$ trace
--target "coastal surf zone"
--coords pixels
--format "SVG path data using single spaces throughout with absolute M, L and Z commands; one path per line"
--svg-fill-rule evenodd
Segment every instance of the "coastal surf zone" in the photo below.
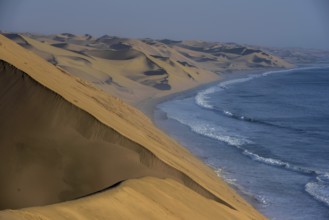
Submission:
M 214 86 L 197 91 L 193 94 L 179 96 L 175 99 L 160 104 L 155 116 L 158 126 L 167 131 L 206 163 L 215 169 L 217 173 L 234 187 L 261 211 L 271 218 L 286 219 L 313 218 L 326 219 L 328 215 L 329 198 L 328 165 L 327 149 L 329 128 L 328 123 L 328 99 L 329 67 L 324 65 L 306 67 L 253 74 L 247 74 L 241 78 L 224 81 Z M 301 212 L 300 207 L 305 207 Z

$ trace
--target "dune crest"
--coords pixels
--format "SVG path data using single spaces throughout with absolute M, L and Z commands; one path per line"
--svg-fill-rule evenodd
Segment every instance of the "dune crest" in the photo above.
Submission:
M 48 206 L 12 211 L 0 211 L 0 219 L 57 219 L 66 214 L 61 211 L 57 212 L 58 208 L 69 211 L 72 219 L 80 219 L 79 214 L 82 208 L 89 216 L 96 216 L 100 219 L 108 218 L 106 210 L 110 207 L 118 212 L 117 216 L 124 216 L 128 202 L 139 201 L 146 206 L 144 212 L 139 212 L 139 217 L 150 218 L 154 213 L 148 209 L 156 206 L 176 214 L 180 207 L 165 206 L 164 197 L 171 197 L 178 201 L 180 197 L 194 198 L 183 202 L 185 206 L 190 207 L 191 216 L 206 216 L 208 210 L 231 219 L 237 216 L 242 219 L 263 219 L 264 217 L 260 214 L 217 177 L 215 173 L 169 137 L 155 127 L 149 119 L 140 112 L 116 98 L 95 87 L 91 84 L 73 76 L 49 63 L 0 35 L 0 58 L 1 62 L 0 87 L 1 106 L 0 110 L 1 130 L 1 189 L 5 196 L 1 198 L 1 208 L 17 208 L 54 203 L 87 196 L 75 201 Z M 118 184 L 118 186 L 92 196 L 88 195 Z M 206 205 L 206 209 L 191 209 L 198 203 Z M 138 193 L 127 193 L 126 187 L 121 187 L 120 183 Z M 119 200 L 107 197 L 114 193 L 120 196 Z M 178 190 L 169 190 L 171 185 Z M 93 211 L 93 207 L 98 207 L 99 211 Z M 128 179 L 141 178 L 136 180 Z

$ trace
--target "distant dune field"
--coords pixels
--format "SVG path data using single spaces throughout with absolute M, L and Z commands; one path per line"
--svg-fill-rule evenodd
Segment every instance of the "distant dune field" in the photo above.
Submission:
M 198 41 L 173 41 L 169 40 L 133 39 L 118 38 L 105 35 L 99 38 L 94 38 L 89 35 L 79 36 L 66 33 L 57 35 L 49 35 L 17 34 L 13 33 L 5 35 L 27 49 L 35 53 L 54 65 L 71 74 L 89 82 L 94 86 L 101 89 L 134 105 L 141 102 L 161 97 L 198 86 L 205 83 L 220 79 L 222 73 L 263 68 L 286 68 L 292 65 L 278 57 L 258 49 L 231 43 L 213 43 Z

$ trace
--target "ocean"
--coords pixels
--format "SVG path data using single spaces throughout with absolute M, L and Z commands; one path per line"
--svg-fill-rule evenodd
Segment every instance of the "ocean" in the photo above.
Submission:
M 275 220 L 315 219 L 320 220 L 329 220 L 329 67 L 315 66 L 245 75 L 243 78 L 228 80 L 201 90 L 192 94 L 184 95 L 158 105 L 154 117 L 156 124 L 207 164 L 268 218 Z

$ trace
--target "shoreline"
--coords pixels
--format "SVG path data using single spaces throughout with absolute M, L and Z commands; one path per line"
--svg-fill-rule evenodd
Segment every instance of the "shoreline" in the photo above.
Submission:
M 158 98 L 152 99 L 148 102 L 146 101 L 139 103 L 136 107 L 144 113 L 152 122 L 156 127 L 160 129 L 164 132 L 171 137 L 166 131 L 158 127 L 155 118 L 155 114 L 158 105 L 164 102 L 181 98 L 195 96 L 198 92 L 202 90 L 226 81 L 244 78 L 246 76 L 250 74 L 256 74 L 254 75 L 262 74 L 267 72 L 276 71 L 281 71 L 293 69 L 298 67 L 288 69 L 268 68 L 244 71 L 239 71 L 228 73 L 223 73 L 220 75 L 220 79 L 212 82 L 203 84 L 196 87 L 175 93 Z M 193 154 L 195 156 L 215 172 L 219 179 L 220 179 L 226 183 L 252 206 L 259 211 L 257 208 L 256 208 L 259 202 L 259 198 L 257 196 L 250 194 L 239 187 L 237 185 L 233 184 L 224 177 L 216 172 L 216 169 L 210 165 L 205 163 L 203 159 Z M 180 145 L 189 151 L 188 147 L 184 145 Z
M 225 72 L 220 74 L 218 79 L 214 81 L 201 84 L 195 87 L 180 91 L 176 92 L 160 97 L 145 99 L 138 103 L 132 103 L 133 106 L 142 112 L 154 123 L 154 111 L 156 110 L 156 106 L 162 103 L 176 98 L 182 96 L 184 97 L 196 94 L 198 91 L 225 81 L 237 79 L 249 74 L 260 74 L 273 71 L 281 71 L 292 70 L 302 68 L 300 69 L 309 68 L 321 68 L 324 66 L 328 66 L 328 64 L 322 65 L 315 64 L 311 65 L 308 64 L 306 65 L 295 64 L 292 68 L 268 68 L 249 70 L 242 70 L 229 72 Z
M 220 79 L 212 82 L 203 84 L 196 87 L 175 93 L 158 98 L 150 100 L 149 102 L 144 103 L 140 103 L 136 107 L 144 113 L 152 122 L 155 126 L 164 132 L 170 137 L 173 138 L 164 130 L 158 127 L 155 118 L 156 116 L 154 112 L 162 110 L 157 110 L 157 106 L 165 102 L 182 98 L 187 98 L 196 95 L 200 91 L 204 89 L 209 88 L 223 82 L 231 80 L 240 79 L 251 74 L 256 74 L 254 75 L 262 74 L 267 72 L 285 70 L 290 70 L 288 69 L 269 68 L 265 68 L 261 70 L 257 69 L 256 70 L 240 71 L 223 73 L 220 75 Z M 216 173 L 218 178 L 223 181 L 244 199 L 253 207 L 258 211 L 264 215 L 257 207 L 259 204 L 259 198 L 255 195 L 249 193 L 245 191 L 237 185 L 236 185 L 229 181 L 223 176 L 219 173 L 216 172 L 216 168 L 207 163 L 201 158 L 199 156 L 192 153 L 187 146 L 180 143 L 185 149 L 189 151 L 203 163 Z
M 242 71 L 244 70 L 238 71 L 221 73 L 218 79 L 214 81 L 198 85 L 198 86 L 186 90 L 175 92 L 171 94 L 160 97 L 148 99 L 142 101 L 138 103 L 133 104 L 136 108 L 143 112 L 153 123 L 154 125 L 154 114 L 156 109 L 158 105 L 164 102 L 176 99 L 179 97 L 185 97 L 194 95 L 201 90 L 218 84 L 218 83 L 230 80 L 237 79 L 249 74 L 260 74 L 271 71 L 288 70 L 290 69 L 276 68 L 263 68 L 265 69 L 260 69 L 250 70 Z
M 259 208 L 259 204 L 267 205 L 266 199 L 263 200 L 262 196 L 258 196 L 257 194 L 252 194 L 242 188 L 238 185 L 232 183 L 219 173 L 218 172 L 218 177 L 225 182 L 250 204 L 260 212 L 265 215 L 265 213 Z M 265 69 L 261 71 L 250 71 L 243 73 L 237 74 L 233 74 L 228 77 L 224 77 L 220 80 L 216 81 L 216 83 L 221 82 L 242 78 L 248 76 L 248 74 L 252 74 L 256 75 L 265 73 L 264 76 L 268 75 L 267 72 L 273 71 L 273 74 L 284 72 L 288 72 L 296 70 L 308 70 L 312 69 L 323 68 L 323 66 L 314 65 L 310 66 L 302 67 L 298 66 L 294 68 L 281 70 Z M 165 101 L 169 101 L 180 100 L 180 98 L 187 98 L 191 99 L 195 94 L 203 88 L 208 86 L 211 87 L 212 83 L 210 83 L 185 92 L 180 93 L 175 96 L 168 97 Z M 212 169 L 216 171 L 217 169 L 210 165 L 204 160 L 196 154 L 195 154 L 198 158 L 205 163 Z M 180 142 L 180 144 L 189 150 L 189 144 L 185 144 L 185 145 Z M 157 109 L 155 105 L 154 112 L 160 112 L 161 114 L 161 109 Z M 161 102 L 157 103 L 161 105 Z M 165 129 L 163 131 L 167 133 Z M 179 138 L 175 140 L 181 140 Z M 321 203 L 324 202 L 320 200 Z M 152 117 L 155 119 L 155 116 Z M 157 123 L 154 124 L 157 126 Z M 179 123 L 181 122 L 176 122 Z M 170 134 L 170 130 L 169 131 Z

